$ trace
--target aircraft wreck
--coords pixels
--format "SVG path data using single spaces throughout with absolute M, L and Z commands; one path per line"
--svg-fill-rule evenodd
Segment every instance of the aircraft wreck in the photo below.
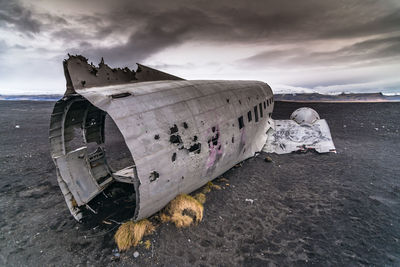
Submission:
M 111 68 L 102 60 L 98 67 L 88 63 L 87 59 L 82 56 L 70 56 L 63 62 L 67 88 L 63 98 L 56 102 L 51 118 L 49 134 L 52 158 L 56 166 L 58 182 L 71 214 L 79 221 L 85 216 L 85 212 L 98 212 L 92 205 L 93 199 L 111 185 L 116 183 L 129 186 L 131 196 L 134 200 L 134 220 L 139 220 L 150 216 L 160 210 L 179 194 L 192 192 L 225 172 L 237 164 L 261 151 L 280 153 L 288 153 L 299 150 L 314 149 L 319 152 L 334 152 L 335 150 L 327 123 L 313 110 L 307 108 L 298 110 L 292 114 L 291 120 L 276 121 L 272 119 L 274 100 L 271 88 L 265 82 L 251 81 L 243 81 L 187 80 L 138 64 L 138 70 Z M 109 165 L 110 157 L 105 146 L 106 139 L 105 122 L 107 115 L 111 118 L 117 127 L 129 152 L 130 164 L 117 169 Z

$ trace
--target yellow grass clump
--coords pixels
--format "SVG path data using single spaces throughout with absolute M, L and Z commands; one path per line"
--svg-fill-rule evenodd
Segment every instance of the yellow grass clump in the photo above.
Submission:
M 216 185 L 210 181 L 204 186 L 204 187 L 202 191 L 204 194 L 208 193 L 213 189 L 221 190 L 221 187 L 218 185 Z
M 185 194 L 181 194 L 171 201 L 165 209 L 165 213 L 160 216 L 161 220 L 165 222 L 166 221 L 170 221 L 174 223 L 176 227 L 180 228 L 183 227 L 187 227 L 194 223 L 198 223 L 202 220 L 203 216 L 203 205 L 199 201 L 194 198 L 190 196 Z
M 217 180 L 220 182 L 224 182 L 228 183 L 229 181 L 229 180 L 223 177 L 222 177 Z
M 165 223 L 170 221 L 170 216 L 166 215 L 168 214 L 162 213 L 161 213 L 159 217 L 162 223 Z
M 219 190 L 221 190 L 221 186 L 213 184 L 213 187 L 212 188 Z
M 147 250 L 150 249 L 151 245 L 151 241 L 149 240 L 147 240 L 143 243 L 144 245 Z
M 196 200 L 202 204 L 204 204 L 206 201 L 206 195 L 203 193 L 197 193 L 194 197 Z
M 78 206 L 76 201 L 75 198 L 72 198 L 72 199 L 71 203 L 74 208 Z
M 202 193 L 206 194 L 210 192 L 211 192 L 211 187 L 208 186 L 208 184 L 204 186 L 202 190 Z
M 152 233 L 155 229 L 151 222 L 146 219 L 137 222 L 129 221 L 122 224 L 117 231 L 114 237 L 118 247 L 120 251 L 126 250 L 133 246 L 137 246 L 144 236 Z

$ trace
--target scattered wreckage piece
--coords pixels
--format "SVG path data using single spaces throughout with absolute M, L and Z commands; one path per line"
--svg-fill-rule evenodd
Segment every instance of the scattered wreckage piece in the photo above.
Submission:
M 273 120 L 273 126 L 269 132 L 269 135 L 266 143 L 263 149 L 264 152 L 282 154 L 294 152 L 298 151 L 303 152 L 310 150 L 314 150 L 320 153 L 336 152 L 328 125 L 325 119 L 321 119 L 316 111 L 310 108 L 299 108 L 292 113 L 289 120 Z
M 83 219 L 87 211 L 98 212 L 102 207 L 95 199 L 111 187 L 130 187 L 126 190 L 134 201 L 134 210 L 133 220 L 137 221 L 150 216 L 160 210 L 179 194 L 187 194 L 199 188 L 244 160 L 253 156 L 262 150 L 270 152 L 285 153 L 292 151 L 300 145 L 315 146 L 310 140 L 319 140 L 323 137 L 331 137 L 325 120 L 307 121 L 316 114 L 308 111 L 294 114 L 294 118 L 302 121 L 300 125 L 293 121 L 275 121 L 271 119 L 274 103 L 272 89 L 264 82 L 252 81 L 184 80 L 180 78 L 139 64 L 136 71 L 128 69 L 111 69 L 102 59 L 98 67 L 88 63 L 87 59 L 82 56 L 70 56 L 63 63 L 67 89 L 63 98 L 56 102 L 51 118 L 49 135 L 51 150 L 51 155 L 56 166 L 58 182 L 71 214 L 79 221 Z M 105 120 L 108 116 L 114 121 L 131 156 L 131 164 L 115 170 L 110 165 L 112 158 L 106 151 L 105 142 L 107 135 L 105 128 Z M 290 131 L 298 133 L 293 136 L 300 139 L 290 138 Z M 316 147 L 317 151 L 325 152 L 325 147 Z M 281 149 L 281 144 L 287 144 L 287 148 Z M 321 134 L 315 134 L 319 130 Z

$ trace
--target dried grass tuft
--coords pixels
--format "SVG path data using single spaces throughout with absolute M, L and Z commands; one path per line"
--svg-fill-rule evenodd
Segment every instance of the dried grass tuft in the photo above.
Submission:
M 185 194 L 181 194 L 171 201 L 165 209 L 166 214 L 162 213 L 160 217 L 162 221 L 167 220 L 173 222 L 177 228 L 187 227 L 195 223 L 199 223 L 203 217 L 203 205 L 199 201 L 194 198 L 190 196 Z
M 146 240 L 143 244 L 144 244 L 144 246 L 147 250 L 150 249 L 151 245 L 151 241 L 150 240 Z
M 217 185 L 214 184 L 212 188 L 219 190 L 221 190 L 221 186 Z
M 166 215 L 168 214 L 162 213 L 161 213 L 159 217 L 162 223 L 165 223 L 170 221 L 170 216 Z
M 229 180 L 223 177 L 222 177 L 218 179 L 218 182 L 224 182 L 228 183 L 229 181 Z
M 204 204 L 206 201 L 206 195 L 203 193 L 198 193 L 193 197 L 202 204 Z
M 204 187 L 202 191 L 204 194 L 208 193 L 213 189 L 221 190 L 221 187 L 218 185 L 216 185 L 210 181 L 204 186 Z
M 146 219 L 137 222 L 129 221 L 124 223 L 120 226 L 115 235 L 114 238 L 120 251 L 126 250 L 133 246 L 137 246 L 144 236 L 150 234 L 155 231 L 155 227 L 151 223 L 151 222 Z
M 75 198 L 72 197 L 71 203 L 74 208 L 76 208 L 78 206 L 76 201 Z
M 193 224 L 194 221 L 192 217 L 188 215 L 185 215 L 179 212 L 175 212 L 171 217 L 171 221 L 174 222 L 174 223 L 177 228 L 181 228 L 188 227 Z
M 202 193 L 206 194 L 210 192 L 211 192 L 211 187 L 208 186 L 208 184 L 204 186 L 202 190 Z

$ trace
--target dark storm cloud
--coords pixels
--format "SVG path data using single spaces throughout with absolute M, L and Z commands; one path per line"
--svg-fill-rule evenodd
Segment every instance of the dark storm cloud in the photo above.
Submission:
M 266 67 L 271 66 L 280 66 L 284 65 L 293 67 L 320 66 L 339 66 L 344 65 L 346 68 L 350 64 L 354 66 L 361 65 L 365 66 L 378 64 L 382 61 L 388 63 L 392 61 L 398 61 L 400 58 L 400 36 L 393 36 L 391 37 L 371 39 L 353 44 L 334 51 L 322 52 L 311 52 L 304 48 L 298 48 L 283 50 L 276 50 L 266 51 L 244 59 L 237 63 L 255 66 L 262 66 Z
M 363 0 L 333 1 L 284 1 L 253 1 L 249 3 L 226 1 L 219 1 L 211 4 L 203 1 L 179 2 L 174 3 L 162 1 L 143 4 L 120 1 L 119 5 L 111 6 L 107 12 L 74 18 L 81 23 L 82 28 L 61 28 L 54 33 L 54 37 L 66 40 L 76 40 L 90 44 L 92 48 L 78 47 L 71 48 L 70 52 L 84 53 L 92 57 L 97 58 L 104 56 L 113 63 L 117 64 L 140 61 L 161 50 L 178 45 L 190 40 L 208 42 L 233 43 L 252 43 L 264 41 L 271 44 L 288 43 L 335 38 L 346 38 L 358 36 L 366 37 L 372 35 L 397 31 L 400 24 L 400 12 L 399 5 L 394 4 L 390 1 L 367 1 Z M 129 37 L 127 42 L 110 47 L 99 47 L 95 40 L 100 40 L 116 32 Z M 86 33 L 88 28 L 95 32 L 94 36 L 90 36 Z M 279 56 L 279 51 L 273 54 Z
M 392 36 L 392 37 L 372 39 L 357 43 L 353 45 L 346 47 L 334 52 L 325 54 L 319 53 L 323 56 L 330 58 L 339 58 L 339 63 L 340 61 L 347 62 L 352 61 L 359 62 L 366 61 L 387 59 L 398 60 L 400 56 L 400 36 Z M 318 53 L 316 56 L 318 57 Z
M 211 33 L 222 26 L 211 20 L 204 12 L 185 8 L 183 9 L 169 11 L 146 17 L 142 16 L 138 21 L 135 15 L 130 24 L 127 25 L 125 31 L 130 32 L 133 28 L 135 32 L 130 35 L 127 43 L 108 48 L 91 49 L 84 52 L 90 56 L 102 55 L 109 60 L 120 62 L 126 60 L 132 61 L 132 59 L 139 61 L 144 59 L 150 55 L 173 45 L 177 45 L 194 38 L 193 34 L 204 32 Z M 121 24 L 112 21 L 110 26 L 102 29 L 98 33 L 105 37 L 111 33 L 110 29 L 115 27 L 116 29 L 121 28 Z M 194 30 L 193 25 L 198 25 Z
M 168 47 L 175 46 L 187 41 L 217 42 L 228 43 L 226 42 L 246 43 L 273 38 L 278 35 L 282 39 L 306 38 L 305 33 L 301 34 L 303 25 L 301 19 L 302 15 L 291 12 L 279 14 L 275 11 L 263 14 L 258 7 L 247 10 L 235 8 L 220 3 L 215 5 L 181 6 L 166 10 L 158 9 L 161 7 L 146 7 L 131 9 L 100 15 L 97 20 L 90 16 L 89 21 L 98 21 L 103 20 L 108 21 L 108 25 L 104 27 L 97 27 L 97 35 L 99 39 L 106 37 L 113 31 L 124 31 L 129 33 L 130 29 L 137 29 L 129 37 L 128 42 L 114 47 L 96 49 L 96 44 L 91 43 L 94 49 L 82 51 L 80 47 L 75 48 L 72 52 L 82 52 L 92 57 L 102 55 L 112 62 L 130 61 L 134 60 L 140 61 L 157 52 Z M 62 37 L 73 38 L 73 35 L 80 36 L 81 32 L 61 31 L 55 37 Z M 305 12 L 308 8 L 303 7 Z M 84 21 L 85 17 L 80 19 Z
M 321 37 L 328 38 L 334 38 L 353 37 L 362 36 L 385 33 L 395 32 L 399 31 L 400 19 L 400 9 L 395 9 L 394 11 L 390 11 L 380 16 L 376 17 L 372 16 L 369 20 L 362 23 L 357 23 L 357 21 L 352 22 L 350 21 L 346 21 L 346 25 L 344 25 L 333 30 L 328 31 L 321 34 Z
M 41 22 L 34 18 L 31 11 L 24 7 L 18 2 L 10 0 L 0 0 L 0 26 L 6 24 L 10 25 L 14 27 L 19 31 L 23 33 L 38 33 L 40 30 Z
M 67 24 L 67 20 L 59 16 L 48 13 L 38 11 L 29 6 L 24 5 L 17 0 L 0 0 L 0 27 L 11 28 L 16 31 L 27 35 L 31 37 L 33 34 L 37 34 L 44 30 L 55 27 L 61 27 Z
M 272 43 L 289 43 L 334 38 L 344 38 L 358 36 L 366 36 L 397 31 L 400 24 L 400 5 L 390 0 L 373 1 L 369 0 L 323 1 L 316 0 L 298 1 L 285 0 L 275 1 L 233 1 L 223 0 L 212 2 L 200 1 L 152 1 L 147 3 L 142 1 L 95 1 L 92 5 L 105 5 L 104 10 L 94 13 L 85 6 L 88 10 L 76 10 L 80 12 L 62 17 L 53 14 L 40 12 L 16 1 L 0 0 L 0 23 L 11 25 L 22 32 L 38 33 L 44 25 L 53 26 L 52 36 L 57 40 L 62 40 L 67 44 L 84 42 L 91 45 L 90 51 L 80 46 L 70 47 L 72 52 L 90 53 L 90 56 L 98 57 L 102 55 L 109 57 L 111 61 L 141 60 L 163 49 L 189 41 L 251 43 L 265 41 Z M 128 37 L 128 41 L 106 48 L 98 46 L 97 42 L 117 32 Z M 75 22 L 75 26 L 71 28 L 71 22 Z
M 342 0 L 332 1 L 310 0 L 295 1 L 291 0 L 256 0 L 252 1 L 234 0 L 207 1 L 201 0 L 176 0 L 172 1 L 160 0 L 144 1 L 122 0 L 67 0 L 42 0 L 37 2 L 25 0 L 0 0 L 0 27 L 10 38 L 0 36 L 0 40 L 7 41 L 2 44 L 12 46 L 25 39 L 30 47 L 26 53 L 36 53 L 55 61 L 68 53 L 75 54 L 82 54 L 96 63 L 102 57 L 112 66 L 133 66 L 135 62 L 142 62 L 148 59 L 149 64 L 153 63 L 166 66 L 181 64 L 181 69 L 186 71 L 188 62 L 198 67 L 222 60 L 232 68 L 240 69 L 244 63 L 249 71 L 271 68 L 278 69 L 312 67 L 321 68 L 328 67 L 341 68 L 345 71 L 352 68 L 361 68 L 375 64 L 383 66 L 399 60 L 400 4 L 399 0 Z M 168 48 L 177 48 L 178 53 L 196 55 L 196 51 L 187 51 L 192 44 L 194 48 L 204 44 L 211 51 L 202 51 L 208 62 L 197 63 L 192 59 L 179 59 L 172 62 L 167 58 L 160 60 L 158 55 L 152 59 L 148 58 Z M 215 54 L 220 50 L 219 45 L 229 49 L 229 44 L 233 48 L 221 57 Z M 249 57 L 235 62 L 238 58 L 253 54 Z M 17 52 L 12 48 L 3 48 L 3 52 L 7 50 Z

